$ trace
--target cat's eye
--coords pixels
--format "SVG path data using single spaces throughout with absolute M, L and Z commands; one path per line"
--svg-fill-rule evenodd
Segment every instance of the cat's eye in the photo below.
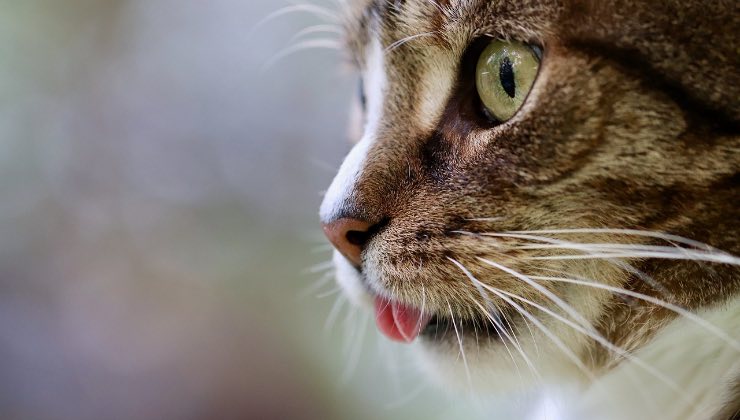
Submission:
M 488 117 L 500 122 L 505 122 L 514 116 L 526 99 L 533 85 L 539 70 L 541 54 L 539 50 L 524 43 L 514 41 L 510 42 L 499 40 L 494 40 L 485 49 L 478 60 L 476 71 L 476 87 L 485 112 Z

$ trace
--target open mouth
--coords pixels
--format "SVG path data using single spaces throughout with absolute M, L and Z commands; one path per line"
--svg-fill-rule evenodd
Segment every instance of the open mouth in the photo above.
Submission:
M 498 339 L 501 331 L 506 328 L 501 315 L 495 312 L 488 317 L 481 316 L 474 318 L 454 318 L 446 314 L 434 314 L 424 313 L 420 309 L 378 296 L 375 300 L 375 316 L 378 329 L 391 340 L 401 342 L 410 343 L 420 336 L 433 340 L 440 340 L 455 337 L 470 336 L 476 339 L 487 338 Z

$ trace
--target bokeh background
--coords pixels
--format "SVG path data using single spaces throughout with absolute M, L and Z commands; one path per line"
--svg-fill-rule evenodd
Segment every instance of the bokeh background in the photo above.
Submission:
M 342 65 L 342 54 L 330 48 L 338 35 L 323 25 L 294 40 L 294 34 L 310 26 L 331 24 L 331 15 L 314 9 L 285 14 L 257 27 L 258 21 L 291 2 L 267 0 L 0 0 L 0 418 L 7 419 L 280 419 L 474 418 L 482 412 L 468 401 L 426 385 L 403 349 L 380 338 L 366 315 L 335 304 L 338 294 L 332 282 L 315 283 L 331 273 L 325 263 L 331 256 L 318 228 L 317 211 L 323 191 L 348 148 L 346 119 L 357 81 Z M 296 52 L 264 68 L 279 52 L 306 39 L 322 48 Z M 337 6 L 328 0 L 317 4 L 335 11 Z

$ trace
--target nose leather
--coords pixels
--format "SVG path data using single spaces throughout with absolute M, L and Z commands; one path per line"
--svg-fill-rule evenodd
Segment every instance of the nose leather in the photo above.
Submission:
M 362 220 L 349 217 L 344 217 L 321 225 L 326 236 L 336 249 L 350 261 L 355 267 L 360 267 L 362 262 L 362 252 L 366 243 L 369 238 L 372 224 Z

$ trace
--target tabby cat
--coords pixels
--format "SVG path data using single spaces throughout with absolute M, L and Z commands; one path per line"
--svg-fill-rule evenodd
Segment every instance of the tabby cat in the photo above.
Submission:
M 344 0 L 346 50 L 363 81 L 358 99 L 362 131 L 326 194 L 320 213 L 323 229 L 334 246 L 338 282 L 354 301 L 374 309 L 377 326 L 389 339 L 413 344 L 420 363 L 437 381 L 484 393 L 508 393 L 537 388 L 558 390 L 560 412 L 555 419 L 728 419 L 740 417 L 740 258 L 739 178 L 740 160 L 740 10 L 737 1 L 621 0 Z

